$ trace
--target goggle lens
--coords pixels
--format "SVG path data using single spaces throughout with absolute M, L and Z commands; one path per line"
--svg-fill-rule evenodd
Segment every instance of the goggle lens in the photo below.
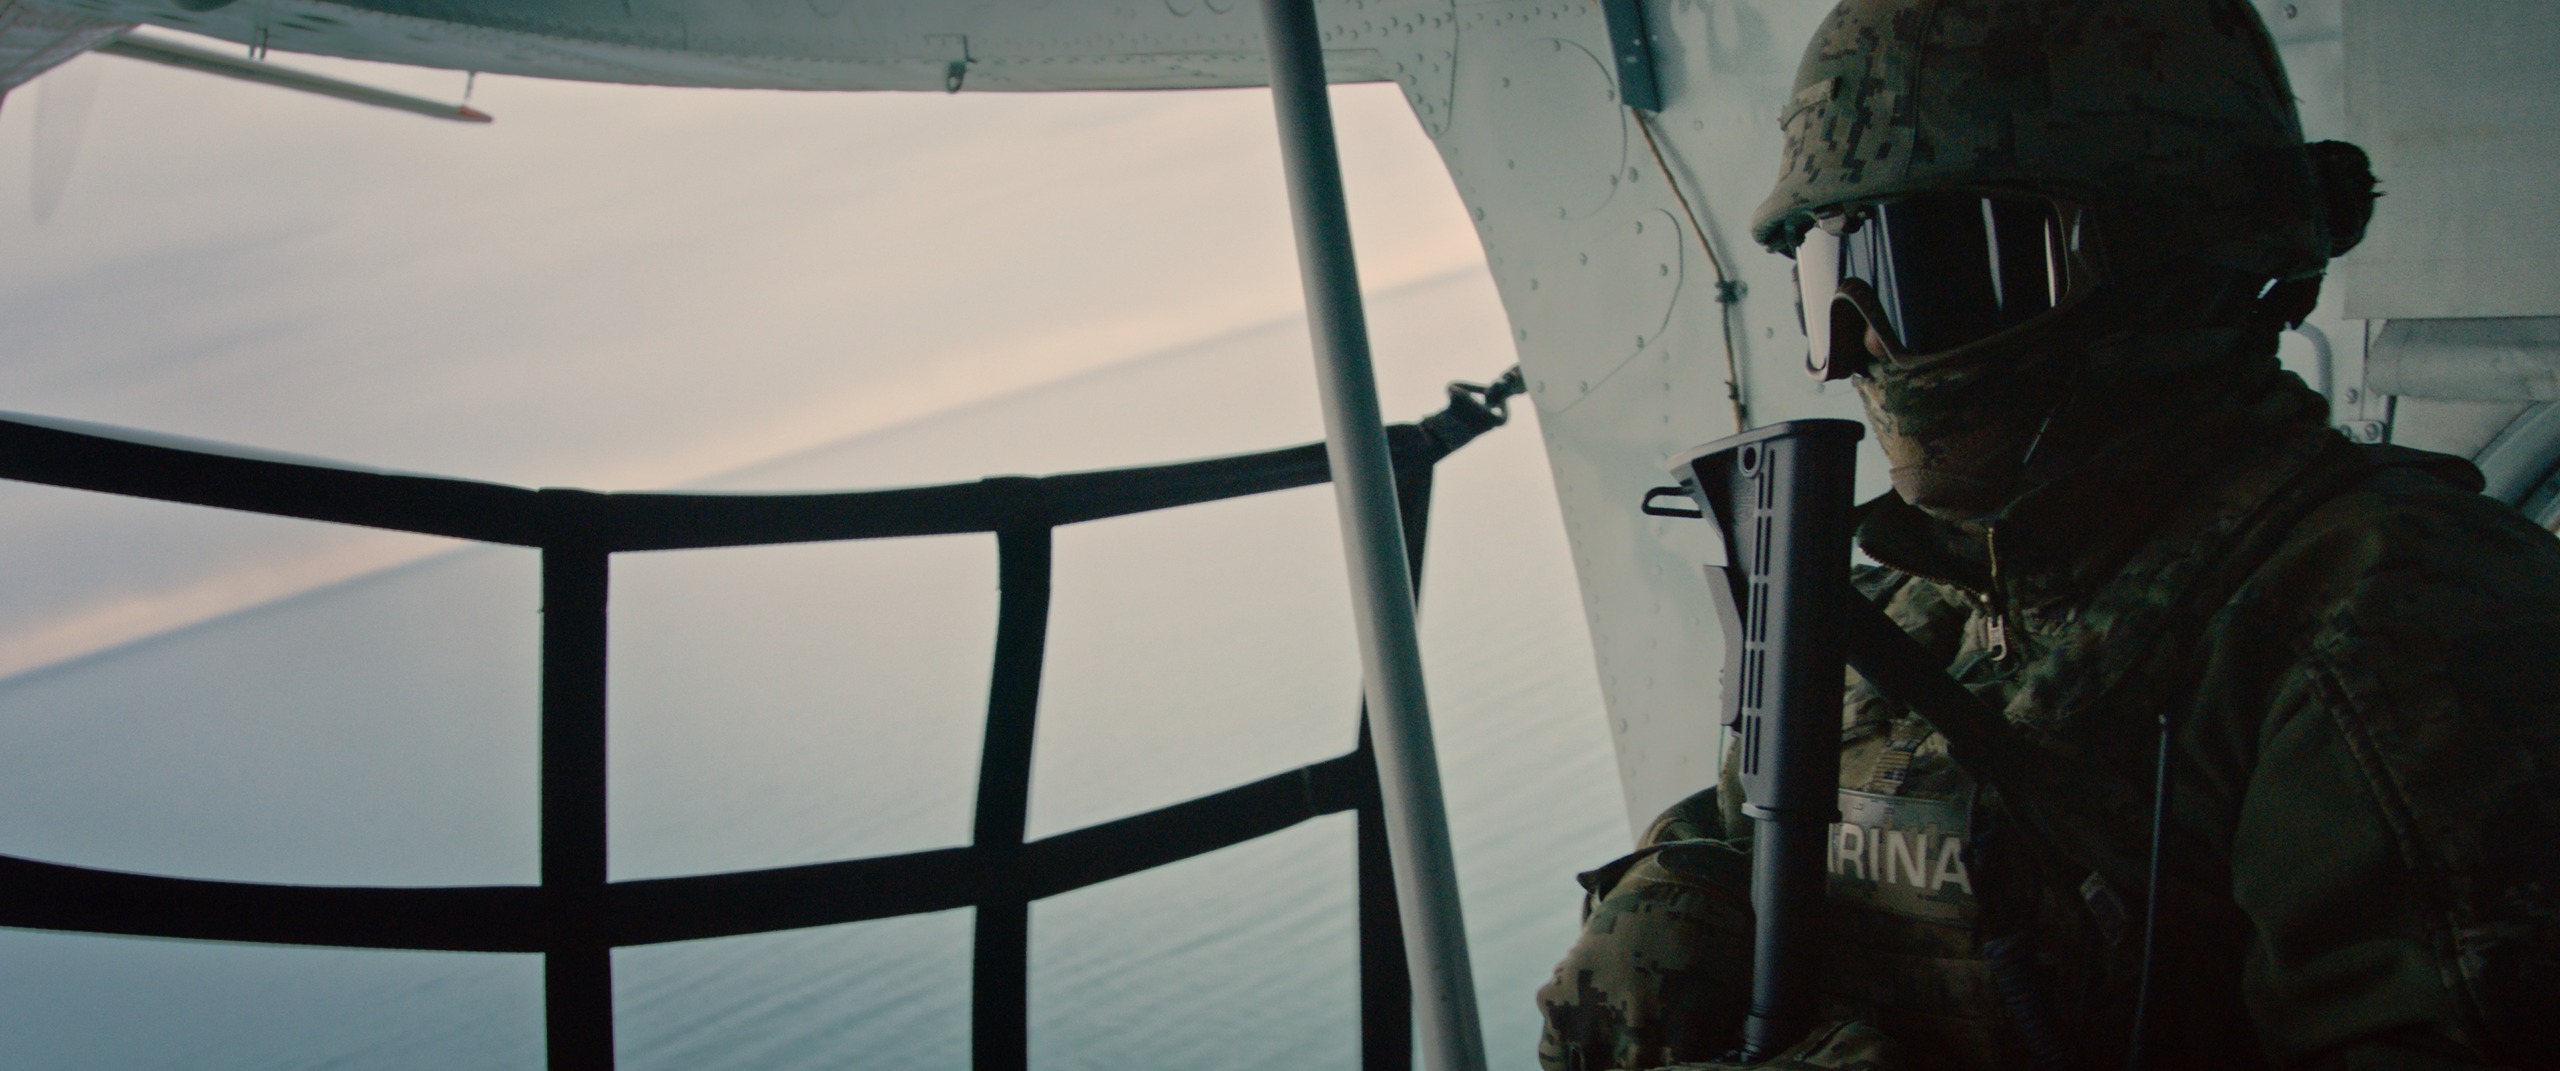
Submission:
M 1968 194 L 1934 194 L 1864 207 L 1809 230 L 1796 250 L 1796 268 L 1810 350 L 1808 366 L 1820 378 L 1843 378 L 1865 366 L 1864 329 L 1875 328 L 1897 356 L 1936 354 L 1969 345 L 2030 322 L 2062 305 L 2084 279 L 2078 250 L 2083 213 L 2052 201 L 2032 197 Z

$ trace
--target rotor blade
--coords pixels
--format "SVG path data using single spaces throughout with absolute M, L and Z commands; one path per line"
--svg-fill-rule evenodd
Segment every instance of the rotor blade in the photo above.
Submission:
M 31 161 L 31 209 L 36 223 L 46 222 L 54 212 L 67 189 L 97 93 L 101 71 L 95 64 L 73 61 L 38 78 Z
M 492 122 L 492 117 L 471 107 L 406 95 L 162 39 L 127 35 L 100 47 L 99 52 L 330 97 L 444 120 L 479 123 Z

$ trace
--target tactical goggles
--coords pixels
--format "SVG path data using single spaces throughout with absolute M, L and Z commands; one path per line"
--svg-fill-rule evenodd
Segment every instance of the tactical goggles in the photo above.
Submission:
M 1810 342 L 1806 368 L 1818 380 L 1841 379 L 1864 372 L 1872 359 L 1864 338 L 1871 327 L 1881 339 L 1888 359 L 1906 366 L 2028 326 L 2078 301 L 2097 283 L 2089 213 L 2078 205 L 2013 193 L 1952 192 L 1927 194 L 1862 206 L 1816 219 L 1794 251 L 1802 323 Z

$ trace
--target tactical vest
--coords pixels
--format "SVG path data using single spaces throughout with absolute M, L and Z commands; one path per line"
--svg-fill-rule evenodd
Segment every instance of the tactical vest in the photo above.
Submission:
M 1840 810 L 1829 853 L 1831 917 L 1824 984 L 1828 995 L 1904 1041 L 1932 1067 L 2027 1067 L 2040 1049 L 2052 1067 L 2119 1057 L 2129 1036 L 2142 941 L 2139 920 L 2127 916 L 2143 894 L 2139 870 L 2111 884 L 2096 871 L 2148 850 L 2138 826 L 2095 841 L 2063 837 L 2035 804 L 2000 800 L 2000 779 L 1969 777 L 1925 723 L 1853 680 L 1845 710 Z M 1888 574 L 1894 616 L 1937 650 L 1953 650 L 1948 671 L 1985 701 L 2065 745 L 2073 776 L 2086 776 L 2091 799 L 2104 779 L 2123 796 L 2149 772 L 2155 704 L 2190 702 L 2199 670 L 2188 663 L 2207 618 L 2258 565 L 2298 519 L 2370 472 L 2423 459 L 2298 439 L 2290 457 L 2258 467 L 2234 494 L 2241 505 L 2204 515 L 2227 526 L 2205 538 L 2153 537 L 2088 611 L 2038 628 L 2014 615 L 2000 627 L 1986 605 L 1951 585 Z M 2187 830 L 2172 830 L 2172 883 L 2163 890 L 2163 977 L 2174 979 L 2152 1034 L 2184 1066 L 2263 1067 L 2239 986 L 2240 958 L 2250 931 L 2225 890 L 2195 879 L 2226 867 Z M 2128 688 L 2099 689 L 2106 661 L 2139 659 L 2153 651 Z M 2172 600 L 2143 602 L 2147 585 L 2177 592 Z
M 1974 871 L 1981 861 L 1974 835 L 1983 793 L 1975 781 L 1951 761 L 1944 743 L 1917 715 L 1894 716 L 1872 692 L 1852 692 L 1843 749 L 1839 820 L 1832 828 L 1826 861 L 1830 894 L 1823 987 L 1828 998 L 1857 1011 L 1917 1052 L 1951 1060 L 1956 1067 L 2001 1067 L 2022 1050 L 2005 1015 L 1994 972 L 1983 954 L 1983 906 Z

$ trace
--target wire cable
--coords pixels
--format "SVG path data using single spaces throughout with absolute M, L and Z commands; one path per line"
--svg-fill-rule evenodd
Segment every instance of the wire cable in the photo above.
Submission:
M 1716 298 L 1720 307 L 1720 332 L 1727 373 L 1725 384 L 1738 433 L 1753 428 L 1741 389 L 1738 354 L 1733 334 L 1734 309 L 1742 294 L 1740 285 L 1730 278 L 1725 265 L 1684 191 L 1679 177 L 1669 165 L 1652 129 L 1651 121 L 1641 109 L 1629 107 L 1652 155 L 1704 252 L 1716 278 Z

